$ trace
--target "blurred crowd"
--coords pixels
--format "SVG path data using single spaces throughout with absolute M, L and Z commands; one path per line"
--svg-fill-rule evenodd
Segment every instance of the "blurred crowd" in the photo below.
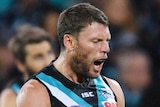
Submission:
M 102 74 L 114 79 L 118 81 L 121 85 L 124 92 L 126 103 L 126 107 L 156 107 L 160 106 L 160 83 L 159 85 L 160 77 L 160 29 L 160 0 L 1 0 L 0 3 L 0 93 L 4 89 L 8 82 L 15 78 L 22 75 L 20 74 L 15 66 L 15 59 L 12 53 L 8 47 L 8 41 L 16 34 L 16 29 L 25 24 L 29 24 L 40 27 L 47 31 L 51 36 L 53 43 L 53 49 L 58 57 L 59 51 L 59 46 L 57 38 L 56 27 L 56 23 L 60 12 L 70 6 L 77 3 L 82 2 L 88 2 L 103 10 L 108 17 L 109 21 L 109 25 L 112 37 L 112 39 L 110 43 L 111 51 L 102 71 Z

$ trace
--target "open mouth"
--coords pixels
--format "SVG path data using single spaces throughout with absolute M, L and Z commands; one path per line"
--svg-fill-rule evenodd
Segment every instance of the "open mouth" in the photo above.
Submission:
M 99 65 L 100 65 L 105 62 L 105 59 L 101 59 L 94 61 L 94 65 L 98 66 Z

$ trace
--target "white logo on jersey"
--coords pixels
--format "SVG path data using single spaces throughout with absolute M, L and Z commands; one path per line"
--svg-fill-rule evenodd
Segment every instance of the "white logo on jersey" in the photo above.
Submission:
M 94 96 L 93 92 L 85 92 L 80 94 L 83 96 L 81 97 L 85 98 L 90 97 L 94 97 Z

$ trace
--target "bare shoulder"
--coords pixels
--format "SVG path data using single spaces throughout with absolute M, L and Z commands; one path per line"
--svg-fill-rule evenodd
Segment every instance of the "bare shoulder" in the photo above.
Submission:
M 125 107 L 125 103 L 124 96 L 122 89 L 119 83 L 116 81 L 112 79 L 105 77 L 110 86 L 114 92 L 117 98 L 118 103 L 118 107 Z
M 12 90 L 8 88 L 6 89 L 4 89 L 1 94 L 0 99 L 0 107 L 16 107 L 16 93 Z
M 25 83 L 21 89 L 21 90 L 17 97 L 17 102 L 16 100 L 17 107 L 50 107 L 50 99 L 46 88 L 41 83 L 36 80 L 29 80 L 29 81 Z

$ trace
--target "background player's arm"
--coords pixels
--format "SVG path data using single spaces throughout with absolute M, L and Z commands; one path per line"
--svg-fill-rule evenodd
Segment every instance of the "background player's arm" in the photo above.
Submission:
M 115 94 L 117 99 L 118 107 L 125 107 L 125 101 L 123 92 L 118 82 L 112 79 L 106 78 L 108 82 Z
M 34 80 L 31 80 L 27 82 L 22 88 L 20 92 L 17 97 L 16 106 L 19 107 L 51 107 L 49 95 L 46 88 L 40 83 L 38 81 Z
M 6 89 L 1 93 L 0 102 L 0 107 L 16 107 L 16 96 L 17 96 L 15 92 L 14 92 L 10 89 Z

